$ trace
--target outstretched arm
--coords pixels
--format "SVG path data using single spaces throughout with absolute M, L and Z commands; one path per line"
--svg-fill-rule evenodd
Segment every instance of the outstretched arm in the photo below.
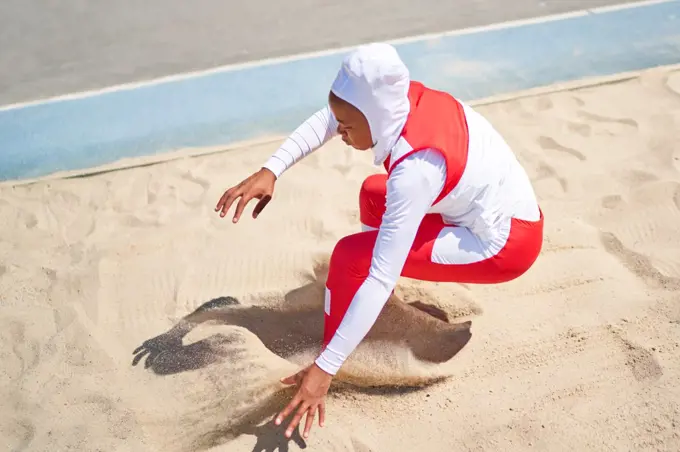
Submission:
M 278 425 L 294 410 L 298 409 L 286 431 L 286 436 L 290 438 L 305 412 L 307 417 L 303 437 L 307 437 L 317 411 L 319 415 L 319 424 L 323 426 L 325 415 L 325 397 L 331 384 L 332 376 L 336 374 L 343 363 L 363 339 L 375 322 L 392 291 L 406 261 L 422 220 L 444 185 L 445 171 L 443 156 L 433 151 L 415 153 L 398 164 L 388 179 L 386 209 L 374 248 L 369 275 L 354 295 L 346 314 L 327 347 L 314 363 L 301 371 L 281 380 L 284 384 L 298 384 L 299 388 L 293 399 L 277 416 L 274 424 Z
M 386 210 L 378 233 L 368 276 L 355 294 L 335 334 L 326 348 L 316 360 L 316 364 L 327 373 L 334 375 L 370 330 L 391 294 L 401 273 L 423 218 L 443 187 L 445 178 L 445 164 L 442 156 L 437 151 L 427 150 L 409 156 L 394 169 L 387 181 Z
M 318 111 L 297 128 L 268 160 L 260 170 L 238 184 L 225 191 L 215 207 L 215 212 L 220 212 L 220 216 L 224 217 L 236 199 L 240 198 L 235 211 L 232 221 L 237 223 L 248 202 L 254 198 L 259 200 L 253 211 L 253 219 L 257 217 L 271 199 L 276 181 L 284 171 L 303 158 L 320 147 L 336 135 L 338 125 L 328 105 Z
M 328 105 L 312 115 L 293 132 L 263 166 L 265 168 L 271 171 L 277 178 L 294 164 L 319 148 L 337 134 L 337 129 L 338 125 Z

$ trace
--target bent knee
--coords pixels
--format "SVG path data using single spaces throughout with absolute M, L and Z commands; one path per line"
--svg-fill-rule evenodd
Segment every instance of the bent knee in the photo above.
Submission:
M 375 174 L 366 178 L 362 184 L 359 195 L 360 221 L 365 225 L 374 228 L 378 228 L 385 210 L 386 198 L 386 184 L 387 176 L 383 174 Z
M 373 174 L 365 178 L 361 187 L 361 192 L 367 193 L 371 193 L 384 195 L 386 192 L 386 188 L 387 174 Z
M 373 250 L 377 236 L 377 231 L 367 231 L 346 236 L 339 240 L 335 246 L 330 260 L 329 279 L 333 278 L 339 273 L 347 274 L 356 277 L 366 277 L 369 271 L 372 258 Z
M 360 189 L 360 200 L 367 200 L 384 199 L 386 195 L 386 186 L 387 176 L 384 174 L 374 174 L 367 177 L 363 182 Z

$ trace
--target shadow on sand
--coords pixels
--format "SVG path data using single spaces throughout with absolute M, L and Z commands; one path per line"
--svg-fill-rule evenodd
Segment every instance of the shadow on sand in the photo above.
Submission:
M 286 294 L 283 300 L 263 299 L 261 304 L 249 302 L 247 306 L 230 296 L 220 297 L 206 302 L 182 319 L 168 331 L 147 340 L 134 350 L 133 367 L 144 361 L 144 367 L 159 375 L 169 375 L 192 370 L 197 370 L 216 363 L 233 362 L 236 358 L 226 345 L 234 339 L 222 334 L 215 334 L 207 338 L 187 345 L 183 345 L 183 338 L 196 327 L 205 322 L 240 327 L 248 330 L 258 337 L 266 348 L 286 360 L 294 355 L 319 352 L 323 330 L 323 301 L 326 267 L 318 265 L 314 275 L 308 275 L 308 283 Z M 392 296 L 363 342 L 393 343 L 409 349 L 415 358 L 427 363 L 443 363 L 454 357 L 469 341 L 471 322 L 450 323 L 445 312 L 422 302 L 406 304 Z M 249 434 L 257 436 L 257 445 L 253 452 L 273 450 L 288 450 L 288 441 L 296 441 L 301 449 L 306 446 L 297 431 L 291 440 L 284 437 L 282 427 L 277 427 L 271 422 L 257 426 L 263 419 L 273 415 L 285 405 L 292 392 L 286 391 L 283 398 L 277 397 L 244 422 L 240 421 L 237 434 Z M 371 394 L 395 395 L 422 389 L 423 385 L 415 387 L 389 385 L 369 387 L 349 386 L 339 383 L 340 387 Z M 214 432 L 215 440 L 224 433 Z

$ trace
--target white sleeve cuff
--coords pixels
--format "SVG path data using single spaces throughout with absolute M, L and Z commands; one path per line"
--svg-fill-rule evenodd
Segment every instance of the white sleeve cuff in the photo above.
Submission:
M 331 375 L 336 375 L 343 363 L 343 359 L 339 356 L 327 348 L 326 348 L 322 354 L 316 359 L 315 364 L 320 368 L 327 373 Z
M 281 176 L 281 174 L 287 169 L 287 165 L 280 159 L 276 156 L 272 155 L 263 166 L 263 167 L 273 172 L 277 179 Z

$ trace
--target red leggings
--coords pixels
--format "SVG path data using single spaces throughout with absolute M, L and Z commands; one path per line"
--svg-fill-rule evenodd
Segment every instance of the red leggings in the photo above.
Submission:
M 461 233 L 472 234 L 463 228 L 444 223 L 440 214 L 427 214 L 422 221 L 400 276 L 424 281 L 493 284 L 507 282 L 520 276 L 530 268 L 537 258 L 543 244 L 543 216 L 541 212 L 540 220 L 534 222 L 515 219 L 511 220 L 509 237 L 503 248 L 493 256 L 473 263 L 445 264 L 432 262 L 432 254 L 435 243 L 445 228 L 452 234 Z M 325 314 L 324 337 L 324 346 L 329 343 L 340 324 L 356 292 L 368 276 L 378 230 L 352 234 L 341 239 L 336 245 L 332 253 L 326 286 L 332 294 L 330 311 L 331 315 Z M 379 228 L 386 204 L 386 174 L 368 176 L 362 185 L 359 198 L 361 222 L 368 227 Z M 454 257 L 457 250 L 451 250 Z

